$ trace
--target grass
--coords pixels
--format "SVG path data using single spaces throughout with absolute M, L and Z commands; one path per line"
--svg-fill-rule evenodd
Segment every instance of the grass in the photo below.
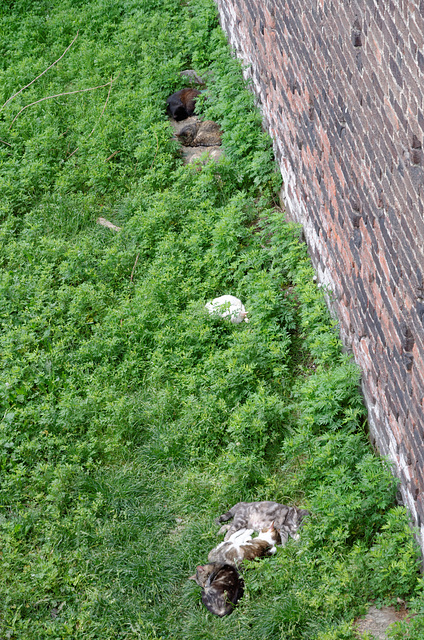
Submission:
M 0 397 L 1 531 L 0 636 L 9 639 L 71 638 L 98 639 L 263 639 L 330 640 L 354 638 L 350 621 L 372 600 L 382 604 L 405 598 L 420 613 L 422 602 L 418 552 L 403 508 L 395 506 L 396 483 L 386 462 L 373 454 L 366 436 L 366 417 L 359 390 L 359 371 L 341 349 L 336 326 L 328 314 L 297 225 L 288 224 L 274 201 L 279 186 L 270 141 L 260 128 L 260 117 L 217 24 L 216 10 L 209 0 L 185 3 L 156 0 L 42 0 L 3 2 L 0 11 L 1 104 L 57 60 L 79 31 L 78 38 L 60 62 L 3 108 L 0 114 L 0 235 L 0 306 L 1 330 Z M 299 542 L 292 541 L 274 556 L 245 568 L 246 593 L 236 612 L 224 620 L 212 617 L 201 605 L 198 586 L 186 579 L 217 542 L 214 518 L 239 500 L 272 499 L 309 508 L 313 514 Z M 225 160 L 183 167 L 165 112 L 166 96 L 183 86 L 180 70 L 212 71 L 202 109 L 205 117 L 216 119 L 224 130 Z M 225 292 L 240 296 L 249 312 L 250 324 L 232 325 L 207 316 L 204 302 Z M 21 108 L 44 97 L 105 84 L 116 77 L 107 102 L 109 87 L 41 102 L 28 108 L 9 126 Z M 421 616 L 416 616 L 406 632 L 403 626 L 394 637 L 422 638 Z M 118 234 L 95 224 L 99 215 L 123 228 Z

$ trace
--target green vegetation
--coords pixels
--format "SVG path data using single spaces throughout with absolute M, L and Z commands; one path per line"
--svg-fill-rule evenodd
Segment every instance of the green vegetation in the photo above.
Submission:
M 288 224 L 273 201 L 279 182 L 268 137 L 260 130 L 260 118 L 221 33 L 212 1 L 142 0 L 3 0 L 0 9 L 0 99 L 1 105 L 55 61 L 80 32 L 67 54 L 38 80 L 14 98 L 0 111 L 0 278 L 1 338 L 0 402 L 1 518 L 0 637 L 10 640 L 74 639 L 265 640 L 353 640 L 351 622 L 371 599 L 380 603 L 415 597 L 416 609 L 421 610 L 417 552 L 404 510 L 393 505 L 396 485 L 384 460 L 375 457 L 368 444 L 357 369 L 342 351 L 296 226 Z M 299 542 L 291 541 L 274 556 L 245 569 L 246 594 L 235 613 L 221 621 L 202 608 L 198 586 L 186 579 L 217 542 L 214 518 L 239 500 L 272 499 L 309 508 L 313 512 Z M 165 113 L 165 97 L 184 85 L 178 73 L 186 67 L 212 71 L 202 111 L 223 126 L 226 157 L 222 162 L 183 167 Z M 241 296 L 250 314 L 250 324 L 233 325 L 208 317 L 204 301 L 225 293 Z M 392 637 L 423 638 L 422 616 L 417 616 L 407 630 Z M 37 102 L 13 120 L 24 106 L 50 96 L 106 84 L 113 78 L 112 86 Z M 100 215 L 123 228 L 118 234 L 95 224 Z

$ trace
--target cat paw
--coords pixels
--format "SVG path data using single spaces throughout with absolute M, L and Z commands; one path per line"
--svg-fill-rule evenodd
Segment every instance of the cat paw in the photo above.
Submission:
M 217 533 L 218 536 L 224 534 L 229 530 L 231 525 L 222 525 L 218 532 Z

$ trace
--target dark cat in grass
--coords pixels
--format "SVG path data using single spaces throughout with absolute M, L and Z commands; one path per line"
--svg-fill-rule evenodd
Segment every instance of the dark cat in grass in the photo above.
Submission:
M 241 529 L 233 533 L 229 539 L 221 543 L 209 553 L 208 558 L 209 562 L 224 562 L 238 566 L 244 559 L 251 560 L 268 555 L 272 555 L 276 553 L 276 544 L 280 544 L 281 540 L 278 532 L 272 524 L 269 528 L 262 530 L 256 538 L 252 538 L 253 529 Z
M 234 607 L 243 594 L 243 589 L 244 585 L 237 569 L 233 566 L 225 563 L 217 562 L 207 564 L 196 567 L 196 574 L 188 578 L 195 581 L 202 589 L 201 597 L 203 603 L 208 610 L 215 615 L 222 617 L 228 615 L 233 611 Z
M 174 120 L 179 121 L 183 120 L 193 115 L 195 110 L 195 102 L 200 93 L 197 89 L 185 88 L 169 96 L 167 100 L 167 112 Z
M 298 530 L 303 520 L 310 513 L 306 510 L 292 507 L 270 501 L 263 501 L 259 502 L 240 502 L 233 506 L 227 513 L 223 514 L 216 520 L 217 524 L 228 521 L 233 518 L 233 523 L 222 526 L 218 533 L 221 534 L 225 532 L 225 536 L 224 541 L 229 540 L 234 533 L 242 529 L 252 529 L 259 532 L 270 527 L 273 524 L 280 536 L 282 545 L 286 544 L 289 537 L 298 538 Z

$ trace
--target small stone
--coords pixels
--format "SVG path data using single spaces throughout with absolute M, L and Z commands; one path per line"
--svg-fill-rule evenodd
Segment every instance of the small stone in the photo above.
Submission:
M 98 224 L 105 227 L 117 232 L 121 231 L 121 227 L 119 227 L 115 225 L 106 219 L 101 217 L 100 217 L 96 220 L 97 224 Z
M 197 74 L 195 70 L 191 69 L 189 69 L 180 72 L 180 76 L 183 77 L 187 78 L 192 84 L 205 85 L 205 82 L 203 78 Z

